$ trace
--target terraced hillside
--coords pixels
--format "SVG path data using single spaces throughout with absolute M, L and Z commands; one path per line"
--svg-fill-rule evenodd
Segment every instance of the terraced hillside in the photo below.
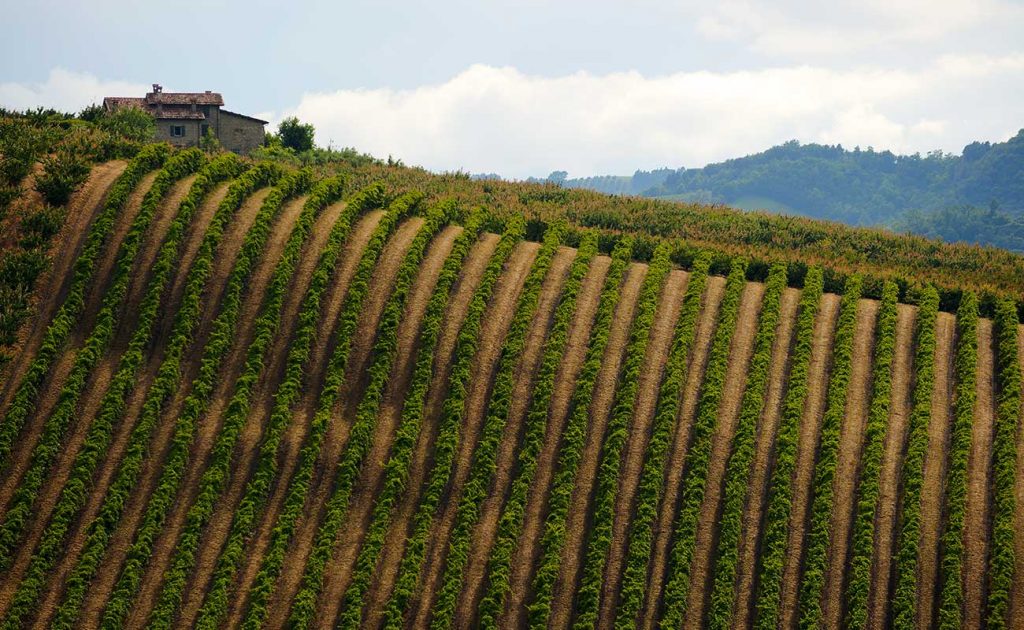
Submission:
M 1024 282 L 1001 293 L 914 284 L 784 258 L 756 260 L 730 248 L 581 225 L 570 210 L 546 221 L 446 198 L 444 177 L 423 193 L 367 168 L 334 173 L 147 147 L 131 160 L 98 166 L 68 204 L 65 236 L 0 387 L 0 627 L 86 627 L 601 628 L 1024 627 L 1024 331 L 1017 314 Z

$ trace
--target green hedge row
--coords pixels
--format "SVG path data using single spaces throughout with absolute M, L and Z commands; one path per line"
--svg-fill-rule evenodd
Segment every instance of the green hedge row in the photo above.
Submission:
M 1019 320 L 1013 301 L 1005 298 L 997 304 L 994 323 L 997 337 L 997 376 L 999 394 L 992 454 L 993 460 L 993 497 L 992 534 L 988 565 L 988 577 L 987 628 L 993 629 L 1010 627 L 1011 620 L 1008 616 L 1015 562 L 1014 543 L 1014 514 L 1017 506 L 1014 491 L 1017 457 L 1016 439 L 1021 412 L 1021 372 L 1018 350 Z
M 359 628 L 362 619 L 365 595 L 371 585 L 381 552 L 386 542 L 387 533 L 392 523 L 393 510 L 407 487 L 415 444 L 421 432 L 424 412 L 430 384 L 433 378 L 437 344 L 443 328 L 448 301 L 466 257 L 480 233 L 484 218 L 482 212 L 473 212 L 464 222 L 464 230 L 457 238 L 445 262 L 426 308 L 420 332 L 414 370 L 389 458 L 385 466 L 382 489 L 376 500 L 370 522 L 357 558 L 350 583 L 342 597 L 339 617 L 336 628 Z
M 561 564 L 561 556 L 566 537 L 566 525 L 577 474 L 584 450 L 590 418 L 590 403 L 604 357 L 612 322 L 620 299 L 621 282 L 632 257 L 632 238 L 623 238 L 616 244 L 602 291 L 597 313 L 592 327 L 584 362 L 577 379 L 570 406 L 569 416 L 559 451 L 557 469 L 551 486 L 548 511 L 539 543 L 540 552 L 537 569 L 533 581 L 534 600 L 528 605 L 528 625 L 532 628 L 546 628 L 551 612 L 551 604 Z
M 896 348 L 898 286 L 892 281 L 885 283 L 877 318 L 873 372 L 872 396 L 865 427 L 859 477 L 856 488 L 856 502 L 851 534 L 846 592 L 846 625 L 850 628 L 865 628 L 868 622 L 868 597 L 871 580 L 872 555 L 874 547 L 875 521 L 879 497 L 884 441 L 889 422 L 892 400 L 893 364 Z
M 635 316 L 633 320 L 623 365 L 618 376 L 619 385 L 605 432 L 593 498 L 593 518 L 585 546 L 580 584 L 575 597 L 576 619 L 573 626 L 578 630 L 593 628 L 596 624 L 600 607 L 600 599 L 615 517 L 615 506 L 618 493 L 621 464 L 634 413 L 641 373 L 644 369 L 650 335 L 662 290 L 671 268 L 668 245 L 662 244 L 655 250 L 640 290 Z
M 148 565 L 154 546 L 173 505 L 187 470 L 191 446 L 199 423 L 209 404 L 217 383 L 224 356 L 229 352 L 237 327 L 245 289 L 258 262 L 285 199 L 294 193 L 296 177 L 285 177 L 275 168 L 259 166 L 242 177 L 261 180 L 260 173 L 265 173 L 266 181 L 253 182 L 253 189 L 266 183 L 282 184 L 267 196 L 246 235 L 221 299 L 220 312 L 214 322 L 201 358 L 199 373 L 193 380 L 191 390 L 177 418 L 170 448 L 153 492 L 147 500 L 143 516 L 110 599 L 107 603 L 101 625 L 108 628 L 122 626 Z
M 423 262 L 428 246 L 440 229 L 454 218 L 456 207 L 451 203 L 443 203 L 432 207 L 427 211 L 424 223 L 417 233 L 399 268 L 390 298 L 381 317 L 372 353 L 372 362 L 367 370 L 369 381 L 356 411 L 345 447 L 336 468 L 332 493 L 327 502 L 324 518 L 316 533 L 313 546 L 306 562 L 301 585 L 293 600 L 289 623 L 290 627 L 307 627 L 312 625 L 326 567 L 332 558 L 335 544 L 339 532 L 348 519 L 349 500 L 352 490 L 358 481 L 366 458 L 373 445 L 377 418 L 398 351 L 398 331 L 405 313 L 405 306 Z
M 74 626 L 86 591 L 96 572 L 141 473 L 143 462 L 149 451 L 149 444 L 163 407 L 176 391 L 180 380 L 181 357 L 192 342 L 202 311 L 202 297 L 206 283 L 212 273 L 215 253 L 227 225 L 247 195 L 268 181 L 270 173 L 277 172 L 262 165 L 243 173 L 247 167 L 239 160 L 229 157 L 217 158 L 197 179 L 194 186 L 211 186 L 218 178 L 239 177 L 230 186 L 209 224 L 186 277 L 182 299 L 174 319 L 162 362 L 146 395 L 139 419 L 132 431 L 123 457 L 96 517 L 88 524 L 82 553 L 68 580 L 63 601 L 53 622 L 56 627 L 69 628 Z M 198 204 L 190 193 L 184 204 Z
M 786 265 L 777 264 L 772 266 L 767 279 L 753 352 L 747 373 L 747 380 L 737 420 L 725 474 L 717 548 L 712 567 L 712 582 L 707 624 L 711 628 L 730 628 L 734 609 L 736 580 L 743 521 L 743 513 L 748 493 L 751 469 L 755 453 L 755 444 L 758 428 L 765 405 L 772 364 L 772 353 L 779 322 L 782 296 L 787 284 Z
M 35 412 L 44 379 L 50 373 L 85 306 L 86 295 L 97 271 L 99 258 L 131 193 L 146 174 L 161 166 L 168 157 L 169 151 L 166 145 L 150 145 L 143 149 L 132 161 L 111 187 L 102 210 L 90 227 L 81 251 L 74 264 L 67 295 L 48 327 L 40 347 L 20 383 L 13 399 L 0 424 L 0 473 L 8 467 L 11 449 L 27 418 Z
M 946 523 L 940 542 L 941 551 L 938 626 L 944 630 L 962 627 L 963 604 L 964 600 L 962 574 L 966 512 L 969 456 L 972 444 L 972 431 L 976 394 L 978 350 L 977 342 L 978 309 L 975 293 L 966 292 L 957 311 L 958 340 L 954 367 L 956 378 L 952 427 L 948 452 L 945 505 Z
M 337 255 L 326 260 L 320 254 L 317 266 L 307 288 L 297 316 L 296 330 L 291 338 L 282 381 L 277 390 L 259 451 L 253 474 L 235 511 L 228 537 L 220 554 L 208 589 L 196 623 L 197 627 L 215 628 L 222 624 L 227 613 L 229 592 L 245 548 L 267 499 L 272 483 L 278 472 L 278 448 L 292 416 L 292 408 L 301 395 L 304 376 L 319 322 L 321 300 L 329 287 L 330 273 Z M 296 227 L 308 233 L 312 232 L 318 211 L 341 199 L 347 181 L 342 175 L 318 182 L 309 196 Z M 343 226 L 340 242 L 362 209 L 357 205 L 348 205 L 336 222 Z
M 497 468 L 497 456 L 510 411 L 515 388 L 517 368 L 524 353 L 530 328 L 536 316 L 544 280 L 561 243 L 563 224 L 555 223 L 548 226 L 543 238 L 543 242 L 522 288 L 511 324 L 503 342 L 490 399 L 477 444 L 474 449 L 470 469 L 459 500 L 452 530 L 447 543 L 448 550 L 438 594 L 433 607 L 431 627 L 437 629 L 451 627 L 472 544 L 472 533 Z
M 818 452 L 813 481 L 813 495 L 806 538 L 803 574 L 799 585 L 798 602 L 798 621 L 801 628 L 818 628 L 822 621 L 822 598 L 834 507 L 834 479 L 838 463 L 841 427 L 845 414 L 853 356 L 853 344 L 857 319 L 857 309 L 861 291 L 860 277 L 855 275 L 848 279 L 841 302 L 838 322 L 833 345 L 833 360 L 826 400 L 826 409 L 821 422 Z
M 18 588 L 4 625 L 16 628 L 35 605 L 45 583 L 47 574 L 64 548 L 64 539 L 76 515 L 85 503 L 97 465 L 109 446 L 116 424 L 122 421 L 127 399 L 134 386 L 138 369 L 143 364 L 146 349 L 152 342 L 165 291 L 174 274 L 188 228 L 201 202 L 216 184 L 237 174 L 240 163 L 233 155 L 212 161 L 203 168 L 192 185 L 188 194 L 182 201 L 152 267 L 148 288 L 139 308 L 137 326 L 91 425 L 86 439 L 76 457 L 69 478 L 56 505 L 26 574 Z
M 249 628 L 260 627 L 265 620 L 271 595 L 283 565 L 291 538 L 298 524 L 331 419 L 331 411 L 339 396 L 346 377 L 345 369 L 364 303 L 370 289 L 370 280 L 384 247 L 399 221 L 420 198 L 410 195 L 394 203 L 378 222 L 360 256 L 359 262 L 346 290 L 345 300 L 334 331 L 337 343 L 327 365 L 325 381 L 319 395 L 318 408 L 311 422 L 310 431 L 299 454 L 299 463 L 288 487 L 284 504 L 271 534 L 271 538 L 250 591 L 250 602 L 243 625 Z M 329 271 L 344 252 L 344 246 L 350 227 L 337 224 L 333 230 L 322 262 Z M 378 183 L 364 189 L 348 203 L 365 209 L 382 206 L 385 202 L 384 186 Z
M 198 492 L 187 513 L 184 526 L 178 537 L 168 568 L 163 574 L 163 584 L 148 623 L 149 627 L 168 628 L 174 625 L 177 609 L 182 599 L 188 576 L 194 566 L 203 531 L 212 516 L 231 475 L 231 464 L 235 445 L 251 410 L 254 393 L 268 353 L 279 331 L 281 316 L 286 295 L 291 288 L 292 275 L 301 258 L 302 250 L 321 207 L 311 205 L 311 200 L 305 203 L 280 256 L 262 300 L 261 311 L 254 324 L 252 339 L 247 349 L 245 363 L 233 387 L 233 392 L 225 409 L 216 439 L 198 483 Z M 285 199 L 305 193 L 313 184 L 312 171 L 302 170 L 286 176 L 271 194 Z
M 522 240 L 526 226 L 522 217 L 517 216 L 510 219 L 472 298 L 467 314 L 459 331 L 448 386 L 448 394 L 442 406 L 434 449 L 433 464 L 413 520 L 412 532 L 406 543 L 405 553 L 400 564 L 394 589 L 384 609 L 384 627 L 390 630 L 400 628 L 407 605 L 417 591 L 435 515 L 453 470 L 455 455 L 458 449 L 465 412 L 465 404 L 473 363 L 480 341 L 479 336 L 487 306 L 499 277 L 515 245 Z
M 719 311 L 717 327 L 713 338 L 691 436 L 691 444 L 686 456 L 678 511 L 675 520 L 668 567 L 668 579 L 664 590 L 662 627 L 680 627 L 685 616 L 700 509 L 706 493 L 708 471 L 712 452 L 712 441 L 718 417 L 732 341 L 738 318 L 740 301 L 746 282 L 745 277 L 746 261 L 735 259 L 727 279 L 725 291 Z
M 930 286 L 922 297 L 917 316 L 916 346 L 914 362 L 916 372 L 911 411 L 908 420 L 906 450 L 901 471 L 903 492 L 902 510 L 893 561 L 894 581 L 891 604 L 894 627 L 900 628 L 916 626 L 918 558 L 921 534 L 921 498 L 925 460 L 928 444 L 928 427 L 930 420 L 935 375 L 936 325 L 939 302 L 938 292 Z
M 570 270 L 557 307 L 532 390 L 532 397 L 526 417 L 523 441 L 518 451 L 516 467 L 508 498 L 498 521 L 494 544 L 490 552 L 486 572 L 487 583 L 479 608 L 480 628 L 496 628 L 510 588 L 511 564 L 522 529 L 529 492 L 534 482 L 539 456 L 546 437 L 550 405 L 563 356 L 568 342 L 570 329 L 576 313 L 579 295 L 597 249 L 598 241 L 596 232 L 587 232 L 583 236 Z
M 79 400 L 88 380 L 89 375 L 105 354 L 114 336 L 123 304 L 127 296 L 133 267 L 160 202 L 173 184 L 184 176 L 193 173 L 205 163 L 204 155 L 197 150 L 179 153 L 168 160 L 145 195 L 142 205 L 121 245 L 116 264 L 111 273 L 111 280 L 92 330 L 75 356 L 72 368 L 59 393 L 56 405 L 44 424 L 38 442 L 34 445 L 29 466 L 12 497 L 0 528 L 0 569 L 8 568 L 30 517 L 38 494 L 57 456 L 62 450 L 62 442 L 66 432 L 75 418 Z
M 688 363 L 696 336 L 696 330 L 706 286 L 711 258 L 706 252 L 694 260 L 681 310 L 674 332 L 672 344 L 659 390 L 653 421 L 652 430 L 638 484 L 635 510 L 629 532 L 620 596 L 615 619 L 615 627 L 622 630 L 634 627 L 648 587 L 647 575 L 654 542 L 654 526 L 664 493 L 665 469 L 673 436 L 676 430 L 682 394 L 688 371 Z

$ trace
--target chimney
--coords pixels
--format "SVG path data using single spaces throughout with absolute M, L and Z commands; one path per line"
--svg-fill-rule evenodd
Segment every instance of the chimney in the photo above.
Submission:
M 153 83 L 152 87 L 154 94 L 158 94 L 162 92 L 162 86 L 157 83 Z

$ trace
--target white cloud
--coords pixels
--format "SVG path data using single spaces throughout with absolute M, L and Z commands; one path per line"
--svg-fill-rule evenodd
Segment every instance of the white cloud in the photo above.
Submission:
M 139 96 L 149 91 L 149 85 L 120 81 L 105 81 L 87 73 L 78 73 L 59 68 L 51 70 L 45 82 L 28 84 L 14 83 L 0 83 L 0 106 L 9 109 L 21 110 L 39 107 L 44 107 L 71 112 L 76 112 L 93 103 L 100 103 L 105 96 Z
M 463 169 L 521 178 L 563 168 L 573 174 L 630 173 L 636 168 L 695 166 L 755 152 L 791 138 L 909 152 L 939 149 L 956 152 L 972 139 L 1004 139 L 1019 129 L 1024 91 L 1024 54 L 1001 57 L 946 57 L 919 71 L 866 68 L 845 71 L 811 66 L 786 67 L 723 73 L 704 71 L 647 77 L 635 72 L 595 75 L 582 72 L 555 78 L 526 75 L 513 68 L 475 65 L 445 82 L 409 90 L 363 89 L 304 94 L 297 106 L 284 112 L 316 125 L 320 144 L 352 146 L 379 156 L 391 155 L 437 170 Z

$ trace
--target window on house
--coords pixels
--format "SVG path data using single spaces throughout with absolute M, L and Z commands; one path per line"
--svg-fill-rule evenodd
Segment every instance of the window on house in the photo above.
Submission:
M 170 125 L 170 133 L 171 137 L 185 137 L 185 127 L 182 125 Z
M 209 125 L 207 124 L 201 124 L 200 133 L 201 137 L 206 137 L 207 134 L 209 129 Z

